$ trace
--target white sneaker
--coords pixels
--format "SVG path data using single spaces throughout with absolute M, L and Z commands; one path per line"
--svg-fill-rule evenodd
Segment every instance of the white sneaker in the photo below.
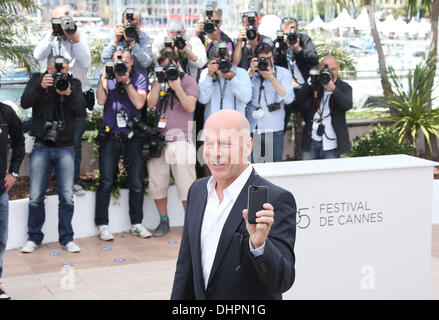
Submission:
M 21 250 L 21 252 L 26 253 L 33 253 L 36 249 L 40 247 L 40 245 L 38 245 L 34 242 L 29 240 L 23 246 Z
M 132 225 L 131 229 L 131 233 L 142 238 L 148 238 L 152 236 L 152 234 L 141 224 L 134 224 L 136 225 Z
M 79 184 L 74 184 L 73 189 L 75 195 L 77 196 L 81 196 L 85 195 L 86 192 L 85 191 Z
M 69 252 L 71 253 L 75 253 L 80 252 L 80 249 L 78 245 L 72 241 L 68 242 L 65 246 L 61 246 Z
M 104 241 L 109 241 L 115 239 L 110 231 L 109 232 L 108 225 L 100 225 L 102 226 L 98 226 L 99 232 L 99 238 Z

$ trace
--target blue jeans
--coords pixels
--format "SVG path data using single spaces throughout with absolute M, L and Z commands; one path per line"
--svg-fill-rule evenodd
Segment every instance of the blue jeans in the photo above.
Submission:
M 74 159 L 74 147 L 48 147 L 36 141 L 30 157 L 30 190 L 29 209 L 28 226 L 29 240 L 34 242 L 39 245 L 43 241 L 44 235 L 41 230 L 45 221 L 45 206 L 44 202 L 50 171 L 54 169 L 57 183 L 59 199 L 59 205 L 58 209 L 59 221 L 58 227 L 59 235 L 59 242 L 64 245 L 73 240 L 72 220 L 74 209 L 73 193 Z
M 76 118 L 74 137 L 74 149 L 75 153 L 74 170 L 74 183 L 77 184 L 79 180 L 80 174 L 80 168 L 82 153 L 82 138 L 85 128 L 86 122 L 86 118 Z
M 284 142 L 284 131 L 278 131 L 271 133 L 265 133 L 259 134 L 253 133 L 252 136 L 254 140 L 253 149 L 251 156 L 251 162 L 255 163 L 274 162 L 278 162 L 282 161 L 283 148 Z
M 323 149 L 323 145 L 322 141 L 318 141 L 312 140 L 311 144 L 311 148 L 310 151 L 308 151 L 302 150 L 302 160 L 326 159 L 331 159 L 338 158 L 341 156 L 340 155 L 337 148 L 335 149 L 324 151 Z
M 0 194 L 0 279 L 1 279 L 3 268 L 3 263 L 2 258 L 6 247 L 8 236 L 8 193 L 6 190 L 4 193 Z
M 129 191 L 129 213 L 131 224 L 138 224 L 142 222 L 143 218 L 143 205 L 144 197 L 143 184 L 142 180 L 144 176 L 144 163 L 142 153 L 142 147 L 144 142 L 143 138 L 134 137 L 127 143 L 122 144 L 120 140 L 115 138 L 110 138 L 104 147 L 99 148 L 99 169 L 100 171 L 99 184 L 96 194 L 95 223 L 97 226 L 104 225 L 108 225 L 109 220 L 108 215 L 108 209 L 110 201 L 112 188 L 116 177 L 120 156 L 125 150 L 124 161 L 124 165 L 127 171 L 127 179 Z

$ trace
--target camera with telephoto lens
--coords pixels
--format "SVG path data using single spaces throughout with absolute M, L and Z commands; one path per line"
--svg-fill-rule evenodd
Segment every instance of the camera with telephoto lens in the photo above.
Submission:
M 125 17 L 128 22 L 123 26 L 125 31 L 125 34 L 126 38 L 131 39 L 136 39 L 138 32 L 137 26 L 134 24 L 133 23 L 135 10 L 133 9 L 126 9 Z
M 216 27 L 216 23 L 211 19 L 213 15 L 213 7 L 209 6 L 206 6 L 205 12 L 206 10 L 206 16 L 209 18 L 205 21 L 204 22 L 204 32 L 207 34 L 211 34 L 215 32 Z
M 73 35 L 77 31 L 77 27 L 73 19 L 69 14 L 69 12 L 66 12 L 64 17 L 61 20 L 61 25 L 63 30 L 69 35 Z
M 218 44 L 219 50 L 220 59 L 215 63 L 217 63 L 219 67 L 218 67 L 221 72 L 225 74 L 229 72 L 232 67 L 232 63 L 230 61 L 227 57 L 227 50 L 228 50 L 226 42 L 222 42 Z
M 332 73 L 329 69 L 327 64 L 325 64 L 323 69 L 320 70 L 319 74 L 319 78 L 320 82 L 322 85 L 326 85 L 331 81 L 332 77 Z
M 61 121 L 45 121 L 47 122 L 44 124 L 44 128 L 48 131 L 47 132 L 44 138 L 44 143 L 47 145 L 52 146 L 56 145 L 59 134 L 59 133 L 63 131 L 64 127 L 64 123 Z
M 296 28 L 291 28 L 290 32 L 287 35 L 287 39 L 289 44 L 292 45 L 296 44 L 299 37 L 299 33 L 294 29 Z
M 164 44 L 164 48 L 165 47 L 173 49 L 174 45 L 173 38 L 169 36 L 165 36 Z
M 56 71 L 52 76 L 54 80 L 54 87 L 60 91 L 65 91 L 68 89 L 69 85 L 68 75 L 60 71 L 63 69 L 64 58 L 60 57 L 55 57 L 54 59 L 55 67 Z
M 118 76 L 122 77 L 123 76 L 127 73 L 127 68 L 126 61 L 125 63 L 122 59 L 122 55 L 118 55 L 117 58 L 116 62 L 114 64 L 114 73 Z
M 182 36 L 180 32 L 178 32 L 177 35 L 174 40 L 174 44 L 177 49 L 182 50 L 186 47 L 186 41 L 183 36 Z
M 157 130 L 149 127 L 149 126 L 142 122 L 140 118 L 136 116 L 132 116 L 134 117 L 130 117 L 126 123 L 126 127 L 120 132 L 120 136 L 122 140 L 123 141 L 127 141 L 131 139 L 137 133 L 142 133 L 146 135 L 155 135 Z
M 248 40 L 255 40 L 257 37 L 257 30 L 255 26 L 256 18 L 256 13 L 254 12 L 250 12 L 246 13 L 248 23 L 248 27 L 246 29 L 246 36 Z
M 268 71 L 269 61 L 267 58 L 263 57 L 262 57 L 258 59 L 258 70 L 261 71 Z
M 106 78 L 110 80 L 111 80 L 115 79 L 114 66 L 114 62 L 112 61 L 108 61 L 110 62 L 106 62 L 105 66 Z

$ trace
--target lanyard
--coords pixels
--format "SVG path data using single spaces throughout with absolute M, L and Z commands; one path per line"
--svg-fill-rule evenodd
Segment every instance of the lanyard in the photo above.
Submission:
M 218 77 L 218 82 L 220 90 L 220 110 L 224 109 L 223 108 L 223 102 L 226 89 L 228 81 L 228 79 L 224 79 L 224 87 L 221 86 L 221 82 L 219 78 Z
M 323 116 L 324 109 L 325 107 L 328 103 L 328 101 L 331 96 L 329 93 L 323 101 L 322 100 L 319 107 L 316 111 L 320 117 L 320 119 L 326 118 L 330 116 L 331 115 L 331 111 L 329 109 L 329 114 L 324 117 Z M 329 104 L 328 107 L 329 108 Z

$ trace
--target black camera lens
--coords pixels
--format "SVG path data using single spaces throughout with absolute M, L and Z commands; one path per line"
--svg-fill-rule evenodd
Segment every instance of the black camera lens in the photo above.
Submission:
M 332 78 L 332 74 L 328 67 L 328 65 L 324 65 L 324 68 L 320 70 L 319 75 L 319 79 L 322 85 L 326 85 L 330 82 Z
M 246 35 L 248 40 L 255 40 L 257 37 L 257 29 L 255 27 L 251 26 L 247 27 L 246 31 Z
M 224 58 L 221 58 L 221 59 L 217 61 L 217 63 L 219 66 L 219 70 L 223 73 L 225 74 L 229 72 L 232 67 L 231 63 L 228 59 Z
M 258 70 L 263 71 L 268 71 L 269 62 L 267 58 L 262 57 L 258 59 Z
M 130 22 L 128 22 L 128 23 L 124 25 L 125 33 L 126 38 L 131 39 L 135 39 L 137 36 L 138 31 L 136 25 L 135 25 Z
M 216 24 L 213 20 L 209 19 L 204 22 L 204 32 L 207 34 L 211 34 L 215 32 Z
M 186 46 L 186 40 L 182 37 L 184 36 L 179 35 L 178 34 L 174 40 L 174 44 L 177 49 L 181 50 L 185 48 Z
M 155 68 L 155 74 L 158 82 L 161 83 L 166 83 L 167 79 L 166 78 L 166 73 L 163 68 L 164 67 L 158 66 L 156 67 Z
M 66 76 L 63 74 L 64 75 L 55 78 L 55 88 L 59 90 L 60 91 L 65 91 L 67 90 L 69 86 L 69 82 Z
M 166 67 L 167 78 L 168 80 L 175 81 L 179 76 L 179 72 L 178 67 L 171 63 Z
M 123 61 L 121 56 L 118 56 L 118 60 L 114 63 L 114 71 L 116 75 L 120 76 L 124 76 L 127 72 L 127 67 L 125 62 Z
M 56 144 L 58 136 L 58 121 L 55 121 L 51 122 L 46 122 L 44 125 L 44 126 L 47 131 L 47 133 L 45 137 L 44 138 L 44 142 L 46 145 L 53 146 Z

